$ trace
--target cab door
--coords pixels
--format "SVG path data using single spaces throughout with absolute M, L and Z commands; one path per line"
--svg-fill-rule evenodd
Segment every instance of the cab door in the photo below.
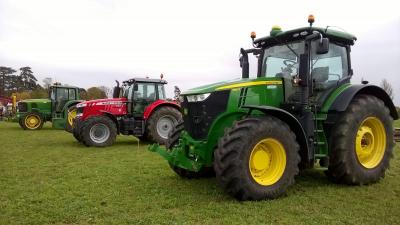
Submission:
M 348 61 L 348 48 L 334 43 L 329 43 L 329 51 L 324 54 L 317 54 L 316 48 L 319 40 L 312 41 L 310 72 L 312 78 L 313 86 L 313 95 L 316 99 L 319 106 L 323 104 L 331 92 L 344 83 L 349 83 L 350 74 L 349 73 L 350 69 Z
M 156 85 L 153 83 L 136 83 L 138 87 L 134 89 L 136 89 L 133 96 L 134 104 L 134 115 L 138 116 L 142 116 L 146 107 L 152 103 L 157 100 Z

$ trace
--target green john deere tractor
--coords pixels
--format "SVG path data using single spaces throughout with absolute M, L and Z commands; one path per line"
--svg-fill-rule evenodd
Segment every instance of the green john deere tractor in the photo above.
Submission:
M 390 98 L 382 88 L 367 83 L 357 84 L 350 84 L 353 72 L 350 62 L 350 47 L 354 44 L 356 37 L 348 33 L 326 28 L 313 27 L 314 18 L 310 15 L 309 20 L 310 26 L 286 31 L 282 31 L 279 27 L 273 27 L 269 35 L 255 40 L 255 33 L 251 34 L 254 48 L 246 50 L 241 49 L 240 64 L 242 68 L 242 79 L 226 82 L 221 82 L 192 89 L 182 94 L 182 104 L 183 120 L 172 130 L 165 148 L 156 144 L 149 147 L 150 151 L 157 152 L 167 160 L 170 166 L 178 175 L 188 178 L 204 176 L 215 173 L 218 182 L 226 192 L 240 200 L 274 199 L 284 194 L 300 170 L 313 167 L 317 162 L 323 167 L 327 167 L 326 174 L 335 182 L 355 185 L 374 183 L 381 179 L 389 165 L 394 145 L 392 121 L 398 119 L 398 115 Z M 256 77 L 249 79 L 249 65 L 248 56 L 251 52 L 258 60 Z
M 80 98 L 80 91 L 84 89 L 72 86 L 67 86 L 56 83 L 49 88 L 49 99 L 29 99 L 20 101 L 17 105 L 17 118 L 21 127 L 26 130 L 38 130 L 42 128 L 43 124 L 47 121 L 52 121 L 52 127 L 58 129 L 64 129 L 72 131 L 72 125 L 73 119 L 76 115 L 76 104 L 82 101 Z

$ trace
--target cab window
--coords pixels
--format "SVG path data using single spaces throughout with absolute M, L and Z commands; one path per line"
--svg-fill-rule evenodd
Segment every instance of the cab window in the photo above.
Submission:
M 69 99 L 72 100 L 76 98 L 76 93 L 75 89 L 69 89 Z
M 57 90 L 56 98 L 57 98 L 56 100 L 58 101 L 63 100 L 67 100 L 69 96 L 68 91 L 68 89 L 64 88 L 59 88 L 55 89 Z
M 144 99 L 148 101 L 152 101 L 156 100 L 156 95 L 155 84 L 147 83 L 138 83 L 138 87 L 137 91 L 135 91 L 134 95 L 134 99 Z
M 157 84 L 158 92 L 159 99 L 166 99 L 164 85 L 158 85 Z
M 324 54 L 316 54 L 316 48 L 319 40 L 317 40 L 312 43 L 312 51 L 311 68 L 311 75 L 313 79 L 315 88 L 318 89 L 325 89 L 336 85 L 339 80 L 348 76 L 348 70 L 347 51 L 345 47 L 337 45 L 333 43 L 329 43 L 329 49 L 328 53 Z
M 304 52 L 304 42 L 293 42 L 286 45 L 279 45 L 273 46 L 265 50 L 264 54 L 263 65 L 263 75 L 267 77 L 279 77 L 290 78 L 298 74 L 298 70 L 299 66 L 298 57 L 296 57 Z

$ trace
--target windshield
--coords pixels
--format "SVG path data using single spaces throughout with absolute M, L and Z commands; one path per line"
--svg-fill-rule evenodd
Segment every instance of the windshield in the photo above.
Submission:
M 281 77 L 290 78 L 293 76 L 298 74 L 299 60 L 298 56 L 304 52 L 304 42 L 294 42 L 286 44 L 273 46 L 265 50 L 264 54 L 262 72 L 262 76 L 269 77 Z

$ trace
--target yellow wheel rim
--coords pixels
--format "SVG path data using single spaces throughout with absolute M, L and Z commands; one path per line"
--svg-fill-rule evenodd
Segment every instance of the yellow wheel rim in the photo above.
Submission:
M 36 129 L 40 126 L 41 120 L 41 118 L 37 115 L 28 115 L 25 119 L 25 126 L 29 129 Z
M 252 177 L 257 183 L 261 185 L 266 186 L 272 185 L 279 181 L 283 174 L 285 170 L 286 164 L 286 153 L 284 148 L 282 144 L 277 140 L 273 138 L 266 138 L 257 143 L 252 150 L 249 160 L 249 165 L 250 173 Z
M 73 119 L 76 117 L 77 113 L 77 112 L 76 108 L 68 112 L 68 122 L 71 127 L 72 127 L 73 123 Z
M 355 146 L 357 158 L 361 165 L 369 169 L 375 168 L 382 160 L 385 152 L 386 146 L 386 132 L 383 124 L 378 118 L 374 117 L 367 117 L 361 124 L 357 132 Z

